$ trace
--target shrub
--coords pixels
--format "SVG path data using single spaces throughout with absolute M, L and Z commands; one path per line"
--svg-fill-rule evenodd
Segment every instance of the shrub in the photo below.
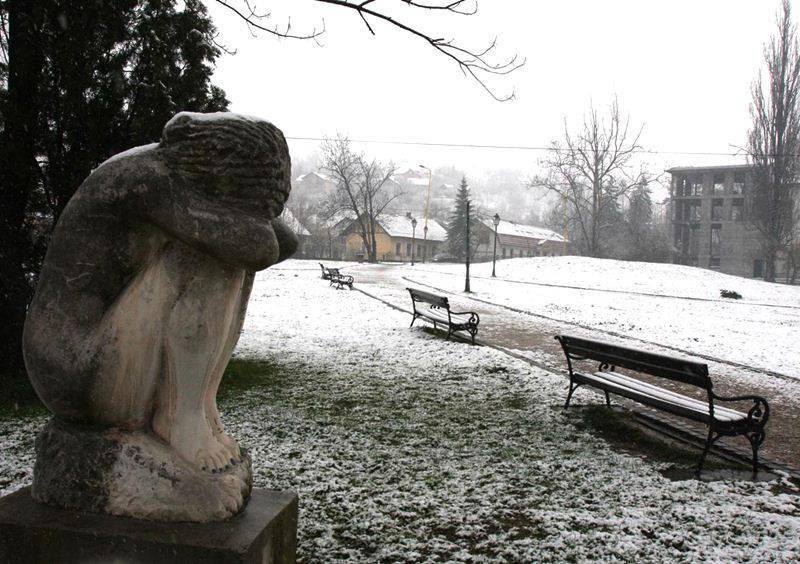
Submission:
M 736 299 L 740 299 L 743 297 L 738 292 L 731 290 L 722 289 L 721 291 L 720 289 L 720 296 L 723 298 Z

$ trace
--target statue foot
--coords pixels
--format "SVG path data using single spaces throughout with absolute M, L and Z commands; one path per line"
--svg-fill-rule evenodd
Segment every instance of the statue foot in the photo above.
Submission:
M 50 421 L 36 440 L 37 459 L 34 471 L 33 495 L 38 501 L 52 505 L 152 520 L 205 522 L 227 519 L 241 510 L 249 497 L 252 485 L 251 458 L 244 451 L 239 463 L 214 473 L 202 470 L 179 454 L 168 444 L 146 432 L 124 432 L 112 429 L 103 430 Z

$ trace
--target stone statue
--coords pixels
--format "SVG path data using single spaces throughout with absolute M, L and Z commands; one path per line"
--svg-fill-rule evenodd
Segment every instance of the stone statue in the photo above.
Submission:
M 250 458 L 224 430 L 216 405 L 216 390 L 240 333 L 255 273 L 291 256 L 298 245 L 295 237 L 278 218 L 290 190 L 290 156 L 282 132 L 266 121 L 225 113 L 207 114 L 179 113 L 165 125 L 160 143 L 139 147 L 114 156 L 94 170 L 73 196 L 56 226 L 25 325 L 24 350 L 27 369 L 37 393 L 54 415 L 37 439 L 32 495 L 39 501 L 66 507 L 165 521 L 209 521 L 227 518 L 240 510 L 249 496 L 252 479 Z

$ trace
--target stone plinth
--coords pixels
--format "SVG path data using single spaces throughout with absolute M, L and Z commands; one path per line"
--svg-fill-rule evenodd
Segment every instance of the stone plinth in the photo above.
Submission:
M 90 563 L 113 562 L 122 564 L 193 563 L 295 563 L 298 498 L 294 493 L 255 489 L 244 511 L 229 520 L 212 523 L 163 523 L 56 508 L 35 502 L 28 487 L 0 499 L 0 563 Z

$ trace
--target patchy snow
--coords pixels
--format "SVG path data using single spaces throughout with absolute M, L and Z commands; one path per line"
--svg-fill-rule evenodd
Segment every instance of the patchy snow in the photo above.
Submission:
M 255 486 L 296 490 L 300 495 L 299 554 L 300 561 L 411 562 L 425 561 L 486 562 L 621 560 L 630 561 L 797 561 L 800 557 L 800 500 L 796 494 L 770 483 L 741 481 L 669 481 L 658 472 L 664 465 L 619 452 L 579 425 L 575 410 L 560 409 L 565 391 L 564 379 L 493 350 L 435 338 L 419 328 L 408 329 L 409 315 L 389 308 L 357 291 L 335 290 L 319 278 L 316 262 L 291 260 L 258 275 L 236 357 L 265 361 L 271 375 L 263 384 L 220 402 L 226 427 L 254 456 Z M 30 479 L 33 428 L 42 424 L 41 419 L 0 421 L 0 493 L 7 493 Z M 575 396 L 579 404 L 591 396 L 580 389 Z

